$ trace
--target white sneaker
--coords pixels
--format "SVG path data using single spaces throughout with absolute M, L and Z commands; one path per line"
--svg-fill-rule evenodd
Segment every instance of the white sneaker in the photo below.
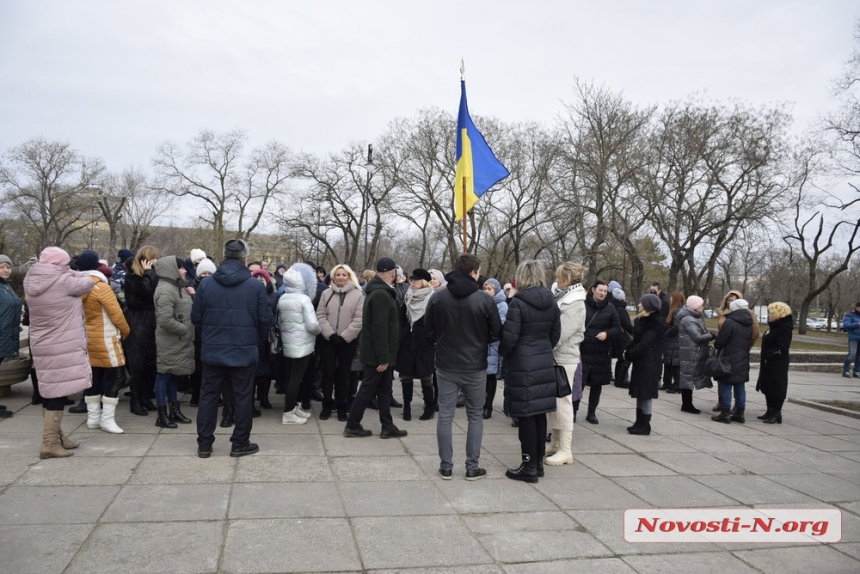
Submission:
M 310 412 L 306 411 L 304 411 L 298 404 L 293 411 L 296 415 L 305 419 L 309 419 L 312 416 Z
M 291 412 L 284 413 L 282 417 L 282 425 L 302 425 L 307 423 L 307 419 L 298 415 L 293 411 L 289 411 Z

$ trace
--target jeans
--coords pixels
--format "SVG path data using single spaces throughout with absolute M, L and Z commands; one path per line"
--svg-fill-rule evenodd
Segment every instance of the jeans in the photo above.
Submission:
M 849 351 L 845 358 L 843 368 L 843 373 L 850 372 L 850 368 L 853 362 L 855 374 L 860 374 L 860 340 L 855 340 L 849 339 L 848 341 Z
M 465 402 L 468 424 L 466 447 L 466 469 L 478 469 L 483 431 L 483 409 L 486 399 L 486 370 L 475 372 L 464 372 L 444 371 L 437 368 L 436 373 L 439 391 L 439 415 L 437 421 L 437 441 L 440 459 L 440 469 L 453 469 L 452 423 L 455 415 L 458 395 L 462 392 L 465 397 Z
M 157 373 L 155 381 L 156 406 L 161 407 L 165 407 L 168 402 L 173 403 L 178 402 L 177 392 L 178 382 L 175 375 L 167 373 Z
M 745 383 L 728 383 L 718 382 L 719 402 L 721 410 L 727 411 L 731 409 L 732 395 L 734 391 L 735 406 L 741 410 L 745 409 L 745 400 L 746 398 Z

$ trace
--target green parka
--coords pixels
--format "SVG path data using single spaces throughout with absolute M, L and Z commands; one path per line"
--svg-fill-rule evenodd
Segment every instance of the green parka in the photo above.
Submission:
M 194 350 L 195 329 L 191 326 L 192 297 L 185 291 L 185 283 L 180 274 L 176 256 L 168 256 L 156 261 L 155 271 L 159 279 L 154 295 L 156 322 L 155 334 L 157 357 L 157 372 L 162 374 L 189 375 L 195 371 Z

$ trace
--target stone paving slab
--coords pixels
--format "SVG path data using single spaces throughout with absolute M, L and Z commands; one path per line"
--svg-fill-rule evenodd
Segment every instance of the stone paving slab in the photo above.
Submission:
M 655 404 L 651 437 L 633 437 L 625 432 L 636 406 L 625 390 L 608 386 L 598 411 L 599 425 L 576 423 L 572 465 L 545 468 L 545 476 L 535 486 L 506 480 L 505 468 L 520 464 L 517 431 L 501 413 L 501 390 L 493 417 L 485 422 L 481 462 L 489 477 L 477 482 L 464 481 L 465 411 L 458 408 L 453 425 L 455 461 L 452 481 L 440 479 L 434 420 L 406 422 L 394 411 L 395 423 L 410 433 L 403 439 L 379 440 L 377 414 L 369 410 L 363 424 L 376 434 L 366 439 L 344 438 L 342 421 L 318 421 L 319 403 L 307 426 L 281 426 L 279 405 L 255 419 L 252 439 L 262 447 L 259 455 L 229 458 L 231 428 L 219 428 L 212 458 L 198 459 L 193 424 L 173 430 L 155 428 L 153 416 L 134 417 L 123 398 L 117 421 L 128 432 L 118 436 L 85 427 L 85 415 L 65 415 L 63 429 L 82 443 L 72 459 L 38 460 L 42 409 L 29 405 L 29 383 L 14 386 L 12 396 L 2 399 L 17 415 L 0 423 L 0 571 L 21 572 L 340 572 L 481 573 L 516 572 L 723 572 L 860 571 L 860 420 L 787 403 L 782 425 L 765 425 L 753 418 L 764 408 L 763 396 L 750 392 L 747 424 L 722 425 L 709 420 L 715 391 L 696 392 L 693 399 L 704 412 L 698 416 L 680 412 L 680 396 L 663 394 Z M 840 508 L 843 516 L 842 542 L 825 545 L 627 543 L 622 536 L 624 509 L 658 507 L 734 507 L 743 506 Z M 821 373 L 792 374 L 788 393 L 810 398 L 860 396 L 860 384 Z M 197 410 L 183 405 L 184 412 L 194 419 Z

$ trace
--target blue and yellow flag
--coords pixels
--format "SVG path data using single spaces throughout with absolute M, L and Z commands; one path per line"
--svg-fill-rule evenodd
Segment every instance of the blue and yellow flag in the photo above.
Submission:
M 457 131 L 456 168 L 454 188 L 455 206 L 455 219 L 460 220 L 477 202 L 480 197 L 496 183 L 509 175 L 509 171 L 496 157 L 470 118 L 467 105 L 465 81 L 461 81 L 461 95 Z

